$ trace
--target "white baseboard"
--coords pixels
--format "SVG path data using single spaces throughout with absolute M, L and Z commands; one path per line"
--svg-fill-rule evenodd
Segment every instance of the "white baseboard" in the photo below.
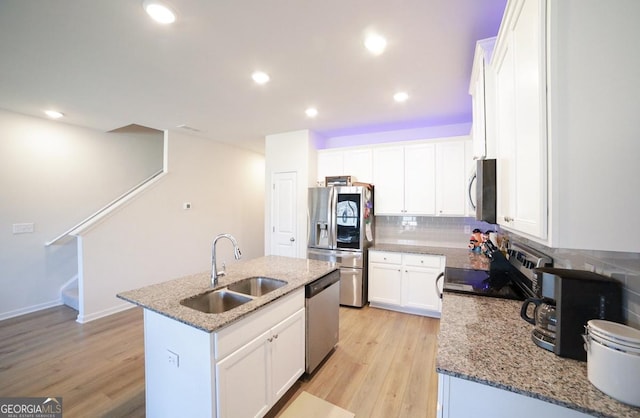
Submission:
M 0 321 L 3 320 L 23 315 L 49 308 L 62 305 L 63 303 L 61 297 L 60 299 L 54 300 L 40 304 L 30 306 L 7 312 L 0 313 Z
M 78 315 L 76 322 L 83 324 L 101 318 L 135 307 L 135 306 L 130 303 L 126 302 L 127 303 L 120 304 L 104 310 L 87 315 Z

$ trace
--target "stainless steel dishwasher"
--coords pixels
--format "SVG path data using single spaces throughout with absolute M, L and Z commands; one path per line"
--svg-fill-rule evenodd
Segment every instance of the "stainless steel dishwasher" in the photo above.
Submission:
M 338 269 L 305 286 L 306 328 L 306 365 L 305 370 L 308 374 L 312 373 L 337 344 L 339 336 L 340 273 Z

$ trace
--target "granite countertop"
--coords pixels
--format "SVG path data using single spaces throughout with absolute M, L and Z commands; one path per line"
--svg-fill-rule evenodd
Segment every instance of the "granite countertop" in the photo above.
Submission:
M 640 409 L 623 404 L 599 391 L 589 381 L 587 375 L 587 363 L 560 357 L 533 344 L 530 337 L 532 326 L 520 318 L 521 302 L 502 299 L 444 293 L 436 365 L 438 372 L 507 390 L 600 417 L 640 417 Z
M 442 255 L 446 257 L 446 266 L 451 267 L 472 269 L 481 270 L 489 270 L 489 261 L 487 257 L 481 253 L 477 252 L 473 252 L 468 249 L 420 245 L 396 244 L 376 244 L 368 249 L 370 250 L 422 254 Z
M 215 289 L 210 287 L 210 271 L 200 273 L 153 285 L 134 290 L 119 293 L 117 297 L 207 332 L 213 332 L 245 316 L 255 310 L 337 269 L 334 263 L 313 260 L 274 256 L 268 256 L 240 262 L 227 266 L 226 275 L 219 278 L 219 283 L 216 289 L 223 288 L 235 282 L 248 277 L 257 276 L 264 276 L 287 281 L 288 284 L 229 311 L 218 314 L 208 314 L 180 305 L 180 300 Z

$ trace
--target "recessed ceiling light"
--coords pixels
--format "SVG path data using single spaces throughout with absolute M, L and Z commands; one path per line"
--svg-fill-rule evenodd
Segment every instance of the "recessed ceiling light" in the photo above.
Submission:
M 260 71 L 257 71 L 252 74 L 252 78 L 257 84 L 261 84 L 261 85 L 265 84 L 270 81 L 270 76 L 264 72 Z
M 63 113 L 53 110 L 47 110 L 43 112 L 49 117 L 53 119 L 58 119 L 63 117 L 64 115 Z
M 168 24 L 173 23 L 176 19 L 176 15 L 172 8 L 165 3 L 155 0 L 145 0 L 143 3 L 143 7 L 147 14 L 153 19 L 157 22 L 163 24 Z
M 370 33 L 372 34 L 367 35 L 364 42 L 365 47 L 374 55 L 379 55 L 383 53 L 386 47 L 387 42 L 385 38 L 380 35 L 374 33 Z
M 405 102 L 408 98 L 409 97 L 407 93 L 405 92 L 396 92 L 393 97 L 396 102 Z
M 305 113 L 306 115 L 311 118 L 315 118 L 318 114 L 318 112 L 316 108 L 311 107 L 307 109 L 306 108 Z

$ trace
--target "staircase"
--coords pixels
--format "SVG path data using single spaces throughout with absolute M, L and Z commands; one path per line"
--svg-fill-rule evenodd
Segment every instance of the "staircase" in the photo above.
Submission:
M 79 297 L 78 280 L 78 276 L 76 275 L 61 287 L 61 297 L 63 304 L 72 308 L 78 311 L 79 309 Z

